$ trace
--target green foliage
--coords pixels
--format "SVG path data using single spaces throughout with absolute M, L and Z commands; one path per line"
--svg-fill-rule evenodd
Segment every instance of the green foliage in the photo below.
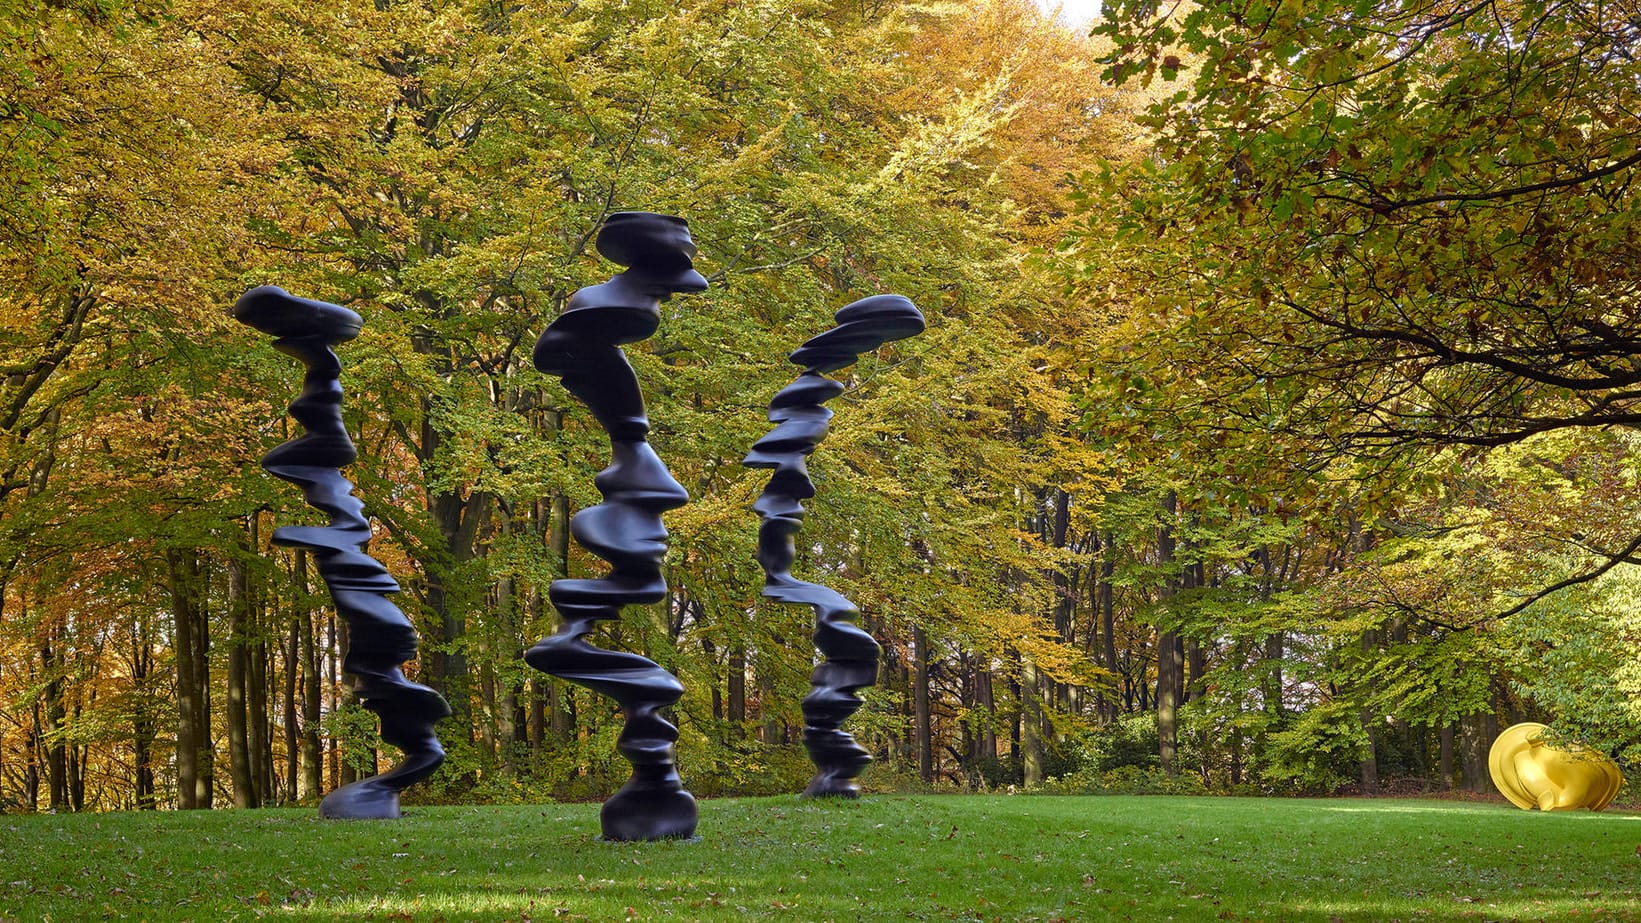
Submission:
M 1106 773 L 1125 768 L 1148 770 L 1157 768 L 1157 730 L 1155 714 L 1127 715 L 1083 737 L 1079 743 L 1082 768 L 1099 773 Z
M 378 733 L 376 716 L 357 703 L 349 703 L 335 709 L 323 719 L 325 734 L 337 742 L 341 760 L 362 776 L 374 775 L 378 770 L 378 749 L 381 745 Z
M 1558 734 L 1617 758 L 1627 770 L 1641 764 L 1641 698 L 1636 681 L 1637 663 L 1629 645 L 1636 632 L 1637 590 L 1634 576 L 1626 573 L 1610 577 L 1591 587 L 1547 599 L 1513 617 L 1501 630 L 1500 643 L 1510 662 L 1513 686 L 1546 715 L 1544 719 Z
M 1168 774 L 1158 768 L 1129 764 L 1106 770 L 1083 769 L 1051 778 L 1028 790 L 1030 794 L 1051 795 L 1098 795 L 1102 796 L 1123 795 L 1203 795 L 1207 793 L 1206 786 L 1200 776 L 1193 774 Z
M 1303 792 L 1320 795 L 1334 792 L 1354 779 L 1358 765 L 1369 744 L 1359 709 L 1353 703 L 1342 701 L 1317 705 L 1299 714 L 1288 727 L 1270 735 L 1268 759 L 1263 774 L 1275 782 L 1288 784 Z

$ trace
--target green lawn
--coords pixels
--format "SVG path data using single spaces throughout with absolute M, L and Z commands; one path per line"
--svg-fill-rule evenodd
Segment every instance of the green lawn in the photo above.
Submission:
M 234 919 L 431 921 L 502 920 L 1307 920 L 1641 920 L 1641 815 L 1614 813 L 1540 814 L 1500 806 L 1420 800 L 1298 800 L 1170 797 L 872 796 L 855 803 L 810 803 L 787 797 L 703 801 L 699 841 L 613 845 L 597 841 L 597 805 L 419 808 L 398 822 L 323 822 L 310 810 L 0 817 L 0 919 L 24 921 L 103 919 L 190 920 Z

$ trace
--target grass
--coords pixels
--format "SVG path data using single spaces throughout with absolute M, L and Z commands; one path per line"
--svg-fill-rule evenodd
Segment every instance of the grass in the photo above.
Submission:
M 294 921 L 795 920 L 1054 921 L 1110 920 L 1439 921 L 1641 920 L 1641 816 L 1630 814 L 1544 814 L 1495 805 L 1421 800 L 1299 800 L 1166 797 L 870 796 L 857 803 L 812 803 L 788 797 L 705 800 L 698 841 L 611 845 L 598 840 L 597 806 L 424 807 L 394 822 L 325 822 L 311 809 L 0 817 L 0 921 L 265 919 Z

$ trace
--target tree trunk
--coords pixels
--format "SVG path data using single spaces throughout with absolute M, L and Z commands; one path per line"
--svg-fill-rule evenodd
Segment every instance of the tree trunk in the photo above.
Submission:
M 246 692 L 248 650 L 247 643 L 249 599 L 246 572 L 240 560 L 230 558 L 227 565 L 229 593 L 228 602 L 229 621 L 227 685 L 227 725 L 233 805 L 238 808 L 253 808 L 258 805 L 249 753 Z
M 717 647 L 710 638 L 703 637 L 699 640 L 704 660 L 712 666 L 713 680 L 710 691 L 711 712 L 713 721 L 720 724 L 725 720 L 723 684 L 718 679 L 718 651 Z
M 970 716 L 968 720 L 959 720 L 956 724 L 959 740 L 956 752 L 959 772 L 967 781 L 972 779 L 970 772 L 978 755 L 978 743 L 972 716 L 978 713 L 977 703 L 978 695 L 978 671 L 975 665 L 977 656 L 960 650 L 957 658 L 959 707 L 958 714 Z
M 1028 787 L 1042 783 L 1044 775 L 1044 753 L 1041 735 L 1043 719 L 1037 669 L 1029 657 L 1021 657 L 1020 707 L 1020 733 L 1024 784 Z
M 43 723 L 40 699 L 36 698 L 31 702 L 31 721 L 27 743 L 27 762 L 25 767 L 23 785 L 24 803 L 30 812 L 37 812 L 39 808 L 41 773 L 41 760 L 43 741 Z
M 759 716 L 761 720 L 763 742 L 769 746 L 778 746 L 785 742 L 784 723 L 781 719 L 777 703 L 775 668 L 775 656 L 768 652 L 759 652 L 753 666 L 756 681 L 759 692 Z
M 990 657 L 982 656 L 976 658 L 976 703 L 986 719 L 978 734 L 978 755 L 992 761 L 997 757 L 996 712 L 993 678 L 989 668 Z
M 472 596 L 473 588 L 453 585 L 454 579 L 476 555 L 478 538 L 486 529 L 493 509 L 492 495 L 477 489 L 464 496 L 453 490 L 430 491 L 427 509 L 443 541 L 443 553 L 423 562 L 426 579 L 425 601 L 437 619 L 440 631 L 439 644 L 428 653 L 428 683 L 443 694 L 452 709 L 452 716 L 444 725 L 446 732 L 472 741 L 474 732 L 470 695 L 474 688 L 462 642 L 466 632 L 466 611 L 484 600 Z M 437 457 L 442 436 L 437 428 L 431 400 L 422 401 L 421 445 L 417 455 L 426 463 Z
M 213 760 L 209 721 L 210 713 L 207 609 L 205 600 L 204 569 L 197 550 L 171 550 L 166 553 L 173 610 L 173 648 L 175 652 L 178 720 L 176 759 L 179 809 L 207 809 L 212 806 Z
M 914 746 L 920 779 L 928 784 L 934 781 L 934 762 L 930 697 L 929 641 L 922 626 L 914 623 L 913 630 L 914 653 L 912 683 L 913 689 Z
M 1377 725 L 1371 712 L 1365 708 L 1360 712 L 1360 717 L 1367 742 L 1359 767 L 1359 773 L 1362 795 L 1374 796 L 1379 793 L 1378 784 L 1377 746 L 1379 735 Z
M 323 775 L 321 723 L 323 687 L 318 628 L 312 609 L 307 567 L 308 557 L 305 549 L 296 549 L 293 562 L 295 590 L 298 595 L 297 610 L 297 630 L 300 635 L 300 655 L 302 682 L 301 705 L 301 783 L 298 796 L 304 800 L 317 799 L 324 792 Z
M 1155 699 L 1159 740 L 1159 764 L 1164 773 L 1171 776 L 1176 772 L 1176 759 L 1178 743 L 1177 711 L 1180 704 L 1183 675 L 1183 649 L 1180 637 L 1172 632 L 1160 632 L 1157 639 L 1157 679 Z
M 67 748 L 65 740 L 65 718 L 63 665 L 50 640 L 41 643 L 39 650 L 42 667 L 42 675 L 46 680 L 43 691 L 45 707 L 45 725 L 43 738 L 45 742 L 49 808 L 53 812 L 70 810 Z
M 258 805 L 266 805 L 275 799 L 276 789 L 272 746 L 268 688 L 268 668 L 269 650 L 266 641 L 257 640 L 249 648 L 247 682 L 248 744 L 254 788 Z M 253 621 L 257 638 L 261 637 L 262 625 L 267 620 L 261 616 L 260 593 L 252 597 L 258 603 L 253 611 Z
M 1119 672 L 1119 665 L 1114 626 L 1114 615 L 1115 609 L 1113 580 L 1115 569 L 1115 539 L 1113 533 L 1107 532 L 1102 543 L 1102 556 L 1095 600 L 1101 624 L 1101 635 L 1103 647 L 1103 666 L 1114 674 Z M 1105 716 L 1108 721 L 1115 720 L 1119 711 L 1114 696 L 1106 696 L 1105 701 Z
M 545 677 L 533 677 L 528 678 L 528 742 L 532 757 L 542 756 L 546 739 L 548 685 Z
M 1155 699 L 1159 740 L 1159 764 L 1164 773 L 1171 776 L 1175 774 L 1178 742 L 1177 710 L 1183 699 L 1184 688 L 1184 657 L 1183 640 L 1172 630 L 1159 630 L 1157 636 L 1156 695 Z M 1177 505 L 1175 494 L 1171 491 L 1165 495 L 1163 502 L 1164 519 L 1158 535 L 1158 562 L 1166 573 L 1174 563 L 1176 546 L 1174 527 Z M 1174 595 L 1177 584 L 1170 576 L 1161 591 L 1165 598 Z
M 147 702 L 147 692 L 153 673 L 153 648 L 150 642 L 150 619 L 145 615 L 139 617 L 133 632 L 132 657 L 132 678 L 134 688 L 139 691 L 140 700 L 132 715 L 132 731 L 135 795 L 135 803 L 138 810 L 156 810 L 158 806 L 152 751 L 157 732 L 154 716 Z
M 285 750 L 285 790 L 284 803 L 295 803 L 299 797 L 301 782 L 301 747 L 299 729 L 300 714 L 299 691 L 301 644 L 301 621 L 293 611 L 290 621 L 283 658 L 285 673 L 283 680 L 283 739 Z
M 1443 789 L 1449 791 L 1453 790 L 1454 786 L 1453 756 L 1454 752 L 1454 729 L 1452 723 L 1444 723 L 1439 730 L 1439 758 L 1438 769 Z
M 343 668 L 349 652 L 350 636 L 346 621 L 333 614 L 329 623 L 332 631 L 334 659 L 329 666 L 337 707 L 348 707 L 356 704 L 356 699 Z M 338 787 L 350 784 L 358 780 L 357 751 L 357 741 L 350 737 L 337 740 L 338 756 L 336 779 Z M 351 734 L 351 728 L 340 733 Z
M 1285 655 L 1285 634 L 1280 629 L 1266 636 L 1263 647 L 1263 667 L 1261 683 L 1262 706 L 1271 723 L 1280 726 L 1284 716 L 1284 695 L 1283 662 Z
M 746 679 L 746 652 L 744 646 L 737 644 L 731 648 L 728 659 L 727 674 L 727 716 L 730 723 L 739 727 L 746 721 L 745 683 Z
M 498 656 L 508 662 L 509 670 L 490 669 L 489 673 L 493 687 L 495 722 L 494 738 L 497 742 L 500 769 L 510 776 L 514 771 L 515 744 L 521 733 L 517 716 L 519 704 L 516 684 L 510 677 L 521 675 L 520 670 L 511 667 L 522 666 L 522 645 L 519 641 L 518 614 L 518 601 L 513 578 L 503 577 L 496 581 L 497 606 L 496 610 L 497 624 L 496 631 L 501 641 L 502 652 L 491 647 L 493 656 Z
M 1488 764 L 1488 752 L 1498 732 L 1496 719 L 1492 713 L 1476 713 L 1463 716 L 1460 722 L 1460 743 L 1464 790 L 1477 793 L 1491 793 L 1495 790 L 1491 780 Z
M 1360 711 L 1359 719 L 1367 742 L 1360 764 L 1359 774 L 1362 794 L 1369 796 L 1378 795 L 1378 776 L 1377 753 L 1379 741 L 1379 726 L 1371 710 L 1364 706 Z M 1371 657 L 1380 644 L 1380 631 L 1370 630 L 1363 633 L 1360 644 L 1365 657 Z M 1364 694 L 1369 690 L 1363 690 Z

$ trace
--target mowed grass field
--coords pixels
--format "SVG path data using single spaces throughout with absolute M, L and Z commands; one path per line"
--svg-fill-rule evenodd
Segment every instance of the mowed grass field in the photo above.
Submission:
M 1051 921 L 1107 920 L 1438 921 L 1641 920 L 1641 815 L 1626 812 L 1542 814 L 1499 805 L 1420 800 L 997 796 L 868 796 L 858 802 L 805 802 L 793 797 L 704 800 L 698 841 L 616 845 L 598 840 L 597 806 L 421 807 L 395 822 L 326 822 L 310 809 L 0 817 L 0 919 L 21 921 L 266 919 L 298 921 L 790 920 Z

